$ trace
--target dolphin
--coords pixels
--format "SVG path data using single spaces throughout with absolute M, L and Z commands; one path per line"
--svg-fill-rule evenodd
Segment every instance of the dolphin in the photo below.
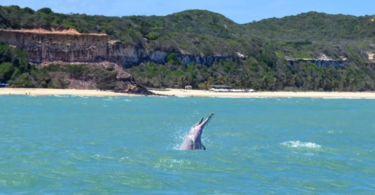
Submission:
M 196 124 L 192 127 L 191 128 L 189 132 L 185 137 L 180 147 L 180 150 L 206 150 L 205 146 L 202 144 L 201 140 L 201 136 L 203 132 L 203 129 L 205 126 L 213 116 L 216 113 L 213 113 L 209 115 L 209 117 L 205 120 L 203 122 L 203 118 Z

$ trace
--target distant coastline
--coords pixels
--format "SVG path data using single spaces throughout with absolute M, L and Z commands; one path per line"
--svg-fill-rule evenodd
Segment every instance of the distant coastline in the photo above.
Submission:
M 285 91 L 267 92 L 216 92 L 205 90 L 196 90 L 174 89 L 168 88 L 166 89 L 151 89 L 149 90 L 155 94 L 154 96 L 167 96 L 190 97 L 218 97 L 241 98 L 331 98 L 364 99 L 375 99 L 375 92 L 317 92 L 313 91 L 303 92 L 289 92 Z M 34 88 L 0 88 L 0 95 L 20 95 L 37 96 L 60 95 L 92 96 L 145 96 L 140 94 L 122 93 L 117 93 L 109 91 L 92 90 L 72 89 L 56 89 Z
M 92 90 L 72 89 L 55 89 L 35 88 L 0 88 L 0 95 L 26 95 L 33 96 L 54 95 L 66 95 L 87 96 L 137 96 L 136 94 L 122 93 L 117 93 L 109 91 Z
M 264 97 L 277 98 L 290 98 L 288 97 L 295 98 L 346 98 L 351 99 L 349 98 L 358 99 L 375 99 L 375 92 L 317 92 L 313 91 L 303 92 L 289 92 L 285 91 L 265 92 L 216 92 L 204 90 L 196 90 L 174 89 L 166 89 L 164 90 L 149 90 L 154 93 L 167 96 L 196 97 L 223 97 L 246 98 L 256 98 L 260 97 L 260 98 Z

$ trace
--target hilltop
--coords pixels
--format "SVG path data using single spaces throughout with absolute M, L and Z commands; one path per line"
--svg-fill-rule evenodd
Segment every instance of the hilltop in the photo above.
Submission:
M 244 26 L 252 32 L 252 33 L 262 35 L 266 40 L 285 41 L 302 41 L 306 40 L 315 41 L 327 41 L 331 42 L 350 41 L 360 41 L 364 39 L 370 39 L 374 37 L 375 33 L 375 16 L 363 16 L 357 17 L 349 15 L 343 15 L 341 14 L 337 15 L 315 12 L 306 12 L 308 13 L 303 13 L 293 16 L 289 16 L 278 19 L 276 18 L 265 19 L 258 22 L 244 24 Z

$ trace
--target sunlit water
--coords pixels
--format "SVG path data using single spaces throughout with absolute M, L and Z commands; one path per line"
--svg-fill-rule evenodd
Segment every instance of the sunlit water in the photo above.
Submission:
M 0 96 L 0 194 L 375 194 L 375 100 L 346 99 L 274 98 L 250 98 L 246 99 L 226 98 L 138 97 L 100 97 L 54 96 L 37 97 L 27 96 Z M 212 112 L 216 113 L 202 135 L 207 151 L 179 151 L 178 149 L 184 135 L 201 117 L 207 117 Z

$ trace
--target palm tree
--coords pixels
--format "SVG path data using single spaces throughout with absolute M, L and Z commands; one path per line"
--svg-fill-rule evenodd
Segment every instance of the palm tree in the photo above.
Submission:
M 253 86 L 252 79 L 249 75 L 247 78 L 246 87 L 248 88 L 252 88 Z
M 180 76 L 178 82 L 178 84 L 182 89 L 184 85 L 185 87 L 185 77 L 184 76 Z
M 213 83 L 213 78 L 211 77 L 209 77 L 205 83 L 205 89 L 208 90 L 209 88 Z

